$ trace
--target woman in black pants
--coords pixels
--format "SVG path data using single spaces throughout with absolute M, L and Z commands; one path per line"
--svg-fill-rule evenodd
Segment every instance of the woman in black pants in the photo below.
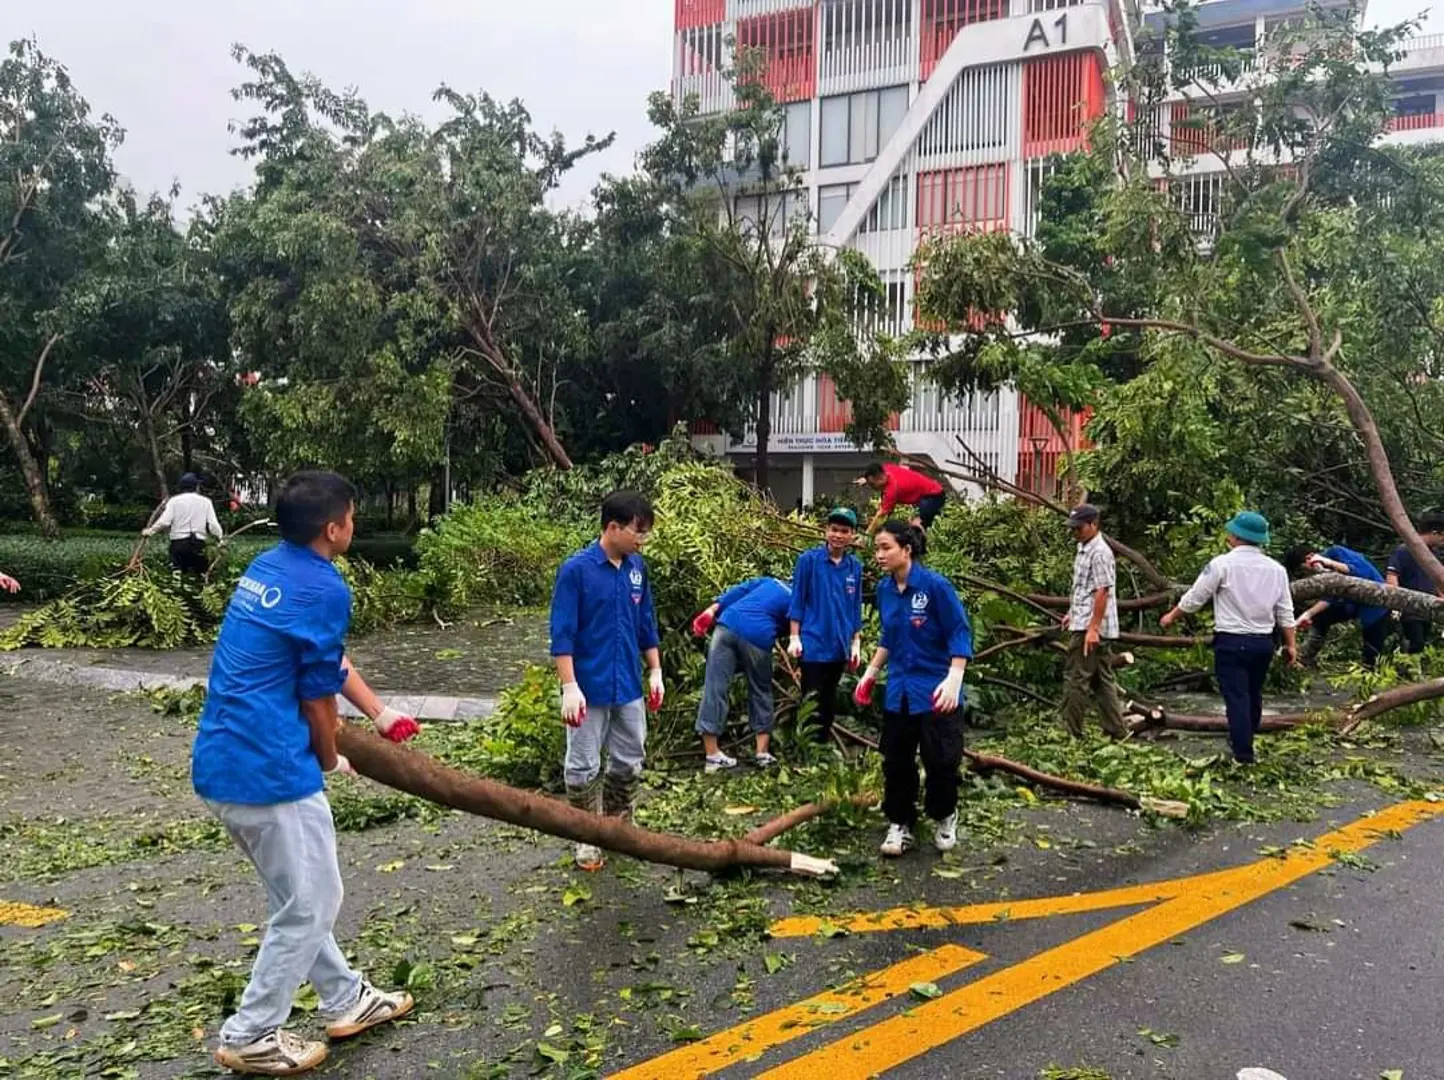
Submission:
M 925 812 L 935 821 L 934 844 L 942 852 L 956 845 L 959 770 L 963 753 L 962 684 L 967 662 L 972 655 L 972 636 L 968 616 L 950 581 L 920 564 L 926 545 L 920 529 L 897 520 L 886 522 L 874 541 L 874 557 L 883 575 L 878 587 L 878 605 L 882 629 L 880 644 L 853 696 L 859 705 L 870 705 L 873 687 L 883 666 L 888 668 L 881 747 L 884 757 L 884 812 L 890 827 L 880 851 L 895 857 L 913 846 L 917 809 L 919 751 L 926 775 Z

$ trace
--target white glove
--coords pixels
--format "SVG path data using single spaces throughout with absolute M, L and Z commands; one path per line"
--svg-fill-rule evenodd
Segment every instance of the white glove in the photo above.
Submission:
M 851 645 L 850 655 L 848 663 L 848 670 L 855 670 L 859 667 L 861 662 L 860 651 L 860 639 L 854 638 Z
M 653 712 L 658 712 L 662 707 L 664 699 L 664 693 L 663 674 L 661 668 L 651 668 L 649 674 L 649 692 L 647 700 L 647 707 Z
M 347 758 L 343 755 L 338 753 L 336 757 L 336 762 L 333 768 L 327 771 L 328 774 L 335 774 L 340 773 L 352 775 L 356 775 L 356 772 Z
M 803 648 L 801 639 L 799 635 L 791 635 L 787 651 L 789 656 L 793 659 L 801 659 L 803 652 Z
M 581 725 L 585 718 L 586 706 L 586 701 L 577 682 L 563 684 L 562 691 L 561 711 L 564 722 L 569 726 L 576 727 Z
M 961 694 L 964 672 L 962 668 L 952 667 L 945 678 L 935 690 L 932 696 L 934 712 L 945 714 L 954 712 L 958 707 Z

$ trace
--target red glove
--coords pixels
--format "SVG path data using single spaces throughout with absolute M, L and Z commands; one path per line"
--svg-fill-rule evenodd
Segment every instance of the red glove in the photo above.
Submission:
M 400 744 L 419 734 L 420 727 L 414 718 L 400 713 L 388 706 L 372 721 L 379 733 L 388 740 Z
M 875 683 L 875 677 L 870 673 L 865 675 L 857 684 L 853 693 L 854 703 L 860 706 L 868 706 L 872 704 L 872 693 Z
M 647 705 L 650 711 L 655 713 L 660 711 L 664 698 L 664 688 L 661 668 L 652 668 L 649 675 L 649 689 L 647 697 Z
M 703 637 L 709 632 L 715 622 L 715 617 L 709 609 L 703 611 L 696 616 L 692 622 L 691 627 L 693 634 L 698 637 Z

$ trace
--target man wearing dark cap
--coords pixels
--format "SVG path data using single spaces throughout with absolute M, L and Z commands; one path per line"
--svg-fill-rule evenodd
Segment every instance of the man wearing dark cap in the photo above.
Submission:
M 1242 764 L 1254 763 L 1254 736 L 1261 727 L 1264 683 L 1274 654 L 1273 633 L 1281 630 L 1289 663 L 1297 662 L 1293 603 L 1286 569 L 1261 550 L 1270 540 L 1269 522 L 1260 514 L 1246 510 L 1234 516 L 1225 527 L 1230 551 L 1213 559 L 1175 607 L 1163 616 L 1160 624 L 1166 629 L 1184 614 L 1194 614 L 1211 600 L 1214 608 L 1214 636 L 1215 672 L 1228 717 L 1229 741 L 1235 760 Z
M 1060 621 L 1069 634 L 1061 718 L 1069 733 L 1081 737 L 1091 700 L 1096 700 L 1102 724 L 1108 735 L 1120 739 L 1128 734 L 1110 659 L 1112 644 L 1119 634 L 1116 600 L 1116 565 L 1114 556 L 1100 530 L 1100 511 L 1094 506 L 1085 503 L 1071 510 L 1067 523 L 1077 542 L 1070 607 Z
M 789 656 L 800 662 L 803 695 L 816 697 L 819 740 L 829 739 L 835 716 L 837 690 L 844 668 L 855 670 L 859 663 L 862 595 L 862 565 L 850 551 L 857 537 L 858 518 L 852 508 L 836 507 L 828 515 L 824 543 L 801 554 L 794 568 L 792 600 L 788 615 L 790 622 Z
M 204 573 L 206 569 L 205 538 L 208 533 L 220 540 L 224 535 L 211 500 L 199 493 L 200 479 L 194 472 L 181 475 L 178 483 L 179 493 L 168 500 L 159 517 L 142 531 L 144 536 L 149 536 L 168 528 L 170 540 L 170 558 L 173 568 L 182 573 Z

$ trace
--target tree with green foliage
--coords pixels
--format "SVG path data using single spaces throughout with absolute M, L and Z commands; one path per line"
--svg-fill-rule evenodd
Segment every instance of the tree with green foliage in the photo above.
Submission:
M 880 280 L 861 252 L 825 248 L 814 236 L 799 172 L 785 157 L 785 113 L 762 83 L 758 59 L 743 55 L 735 82 L 736 106 L 728 112 L 703 116 L 694 97 L 679 104 L 664 92 L 652 95 L 649 113 L 661 137 L 643 153 L 643 167 L 661 199 L 668 233 L 682 249 L 676 265 L 685 273 L 674 286 L 689 291 L 701 347 L 713 360 L 711 371 L 722 415 L 711 417 L 733 431 L 756 425 L 756 485 L 768 489 L 772 398 L 812 370 L 832 376 L 840 396 L 853 404 L 847 433 L 858 446 L 887 444 L 887 418 L 906 407 L 909 397 L 900 341 L 865 331 L 867 312 L 885 298 Z

